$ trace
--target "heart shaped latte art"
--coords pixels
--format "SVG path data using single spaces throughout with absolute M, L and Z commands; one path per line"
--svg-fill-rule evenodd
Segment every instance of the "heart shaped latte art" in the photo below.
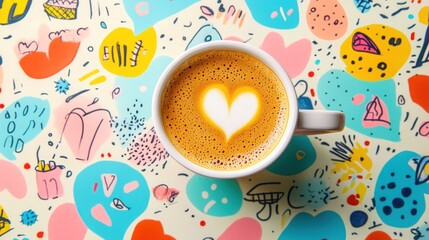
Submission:
M 211 86 L 204 91 L 202 95 L 202 109 L 207 120 L 223 131 L 227 140 L 236 132 L 251 124 L 252 121 L 256 119 L 259 113 L 259 109 L 260 105 L 258 96 L 256 92 L 253 88 L 245 86 L 238 88 L 231 97 L 227 88 L 222 85 L 214 85 L 216 86 Z

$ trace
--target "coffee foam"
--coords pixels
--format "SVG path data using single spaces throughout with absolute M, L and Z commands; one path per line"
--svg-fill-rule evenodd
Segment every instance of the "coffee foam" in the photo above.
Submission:
M 282 82 L 269 67 L 254 57 L 241 52 L 229 50 L 211 50 L 194 56 L 180 66 L 170 77 L 170 81 L 163 94 L 163 100 L 161 104 L 161 112 L 165 131 L 173 144 L 181 154 L 198 165 L 215 170 L 234 170 L 243 168 L 256 163 L 268 155 L 278 143 L 285 130 L 288 118 L 288 98 Z M 213 126 L 198 106 L 201 101 L 202 93 L 213 85 L 220 85 L 225 86 L 230 94 L 243 87 L 249 87 L 257 91 L 260 106 L 258 116 L 253 119 L 251 123 L 233 134 L 228 139 L 222 130 Z

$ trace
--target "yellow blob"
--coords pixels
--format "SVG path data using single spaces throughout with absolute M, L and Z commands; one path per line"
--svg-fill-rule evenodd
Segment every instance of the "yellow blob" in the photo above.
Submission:
M 429 25 L 429 6 L 425 6 L 427 7 L 423 7 L 419 12 L 419 22 L 426 25 Z
M 378 24 L 374 24 L 355 29 L 353 33 L 345 40 L 340 49 L 340 56 L 346 66 L 346 71 L 356 78 L 365 81 L 375 81 L 386 80 L 394 77 L 401 68 L 406 62 L 411 52 L 411 46 L 407 37 L 401 32 L 391 27 Z
M 429 175 L 429 164 L 426 164 L 425 168 L 424 166 L 424 173 L 427 175 Z
M 15 19 L 19 19 L 19 17 L 25 14 L 28 10 L 31 4 L 31 1 L 25 0 L 9 0 L 5 1 L 1 1 L 0 14 L 0 25 L 6 25 L 12 23 L 9 21 L 15 21 Z
M 1 236 L 11 230 L 10 221 L 7 214 L 1 205 L 0 206 L 0 236 Z
M 298 150 L 296 153 L 296 157 L 298 160 L 302 160 L 305 156 L 305 152 L 302 150 Z
M 102 66 L 111 73 L 121 76 L 130 77 L 135 77 L 141 75 L 146 70 L 153 58 L 156 51 L 156 47 L 157 43 L 156 38 L 156 33 L 153 27 L 149 28 L 135 37 L 133 31 L 127 28 L 118 28 L 112 31 L 103 41 L 99 50 L 99 56 Z

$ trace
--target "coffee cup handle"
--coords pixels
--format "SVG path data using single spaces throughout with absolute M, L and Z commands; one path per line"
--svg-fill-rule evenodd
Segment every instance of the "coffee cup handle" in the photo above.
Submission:
M 297 124 L 294 135 L 312 135 L 337 132 L 343 130 L 345 123 L 345 117 L 343 113 L 339 111 L 321 110 L 299 110 L 298 115 L 298 119 Z

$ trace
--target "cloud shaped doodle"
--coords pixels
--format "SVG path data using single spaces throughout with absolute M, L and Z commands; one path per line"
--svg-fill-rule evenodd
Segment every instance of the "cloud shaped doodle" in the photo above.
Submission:
M 210 178 L 195 174 L 189 181 L 186 188 L 187 195 L 192 204 L 200 211 L 208 215 L 221 217 L 224 216 L 230 216 L 238 212 L 242 205 L 243 195 L 237 180 L 233 179 L 218 179 Z
M 297 27 L 299 23 L 299 11 L 298 7 L 297 0 L 283 1 L 280 0 L 266 1 L 262 3 L 257 0 L 246 0 L 246 3 L 250 10 L 253 17 L 256 21 L 262 25 L 272 28 L 279 29 L 292 29 Z
M 425 212 L 426 206 L 424 194 L 429 194 L 429 156 L 423 157 L 416 153 L 411 151 L 404 151 L 399 153 L 389 160 L 387 162 L 382 169 L 376 183 L 374 195 L 375 207 L 380 218 L 387 225 L 399 228 L 411 227 L 418 222 Z
M 147 69 L 155 54 L 157 45 L 156 32 L 152 27 L 135 35 L 131 29 L 121 27 L 114 30 L 104 38 L 99 49 L 99 58 L 102 65 L 105 69 L 114 74 L 127 77 L 135 77 L 140 75 Z
M 399 125 L 401 114 L 401 109 L 396 103 L 396 88 L 393 80 L 380 81 L 369 84 L 354 77 L 344 71 L 338 70 L 331 70 L 324 74 L 320 79 L 318 85 L 318 95 L 324 107 L 328 109 L 336 110 L 340 110 L 344 112 L 346 117 L 346 126 L 366 135 L 371 137 L 384 139 L 392 141 L 400 141 L 399 129 Z
M 135 1 L 129 1 L 123 0 L 123 4 L 128 15 L 134 23 L 134 32 L 139 33 L 154 25 L 156 23 L 167 17 L 171 16 L 180 11 L 199 1 L 197 0 L 182 0 L 178 1 L 164 0 L 157 0 Z
M 273 173 L 284 176 L 289 176 L 297 174 L 307 169 L 313 164 L 316 159 L 316 152 L 312 144 L 307 136 L 294 136 L 286 149 L 276 161 L 267 168 L 267 170 Z
M 27 14 L 31 6 L 32 2 L 32 0 L 8 0 L 6 1 L 1 1 L 0 8 L 0 25 L 7 25 L 15 23 L 22 20 Z
M 297 239 L 346 239 L 346 232 L 344 223 L 340 216 L 336 212 L 330 211 L 325 211 L 315 216 L 305 212 L 301 212 L 294 217 L 279 237 L 278 240 Z M 311 231 L 309 231 L 309 226 L 311 226 Z
M 149 201 L 150 193 L 147 183 L 144 177 L 141 173 L 124 163 L 113 161 L 101 161 L 93 164 L 86 168 L 76 176 L 73 190 L 75 203 L 80 216 L 88 228 L 101 237 L 105 239 L 122 239 L 129 226 L 147 207 Z
M 48 101 L 33 97 L 24 97 L 12 103 L 0 113 L 0 152 L 7 158 L 14 161 L 16 158 L 15 153 L 19 153 L 23 151 L 25 144 L 37 136 L 45 127 L 48 121 L 50 114 L 50 106 Z
M 191 48 L 202 43 L 218 40 L 222 40 L 222 38 L 220 34 L 216 28 L 212 25 L 210 24 L 206 24 L 199 29 L 188 44 L 186 48 L 186 50 Z

